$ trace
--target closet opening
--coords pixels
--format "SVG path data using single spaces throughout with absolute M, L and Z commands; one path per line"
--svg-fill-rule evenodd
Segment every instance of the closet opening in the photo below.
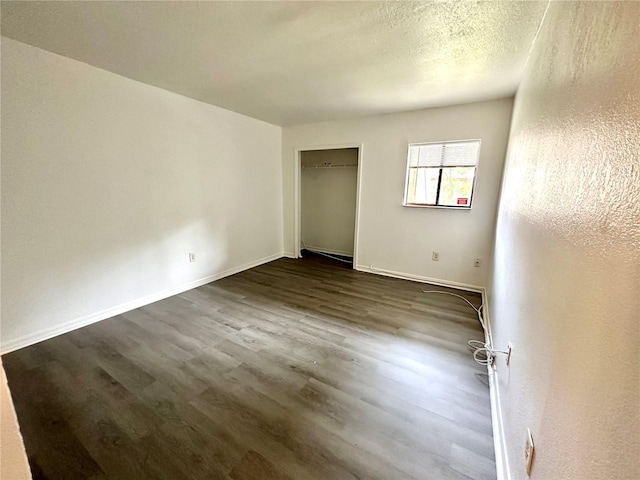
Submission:
M 342 146 L 327 148 L 299 149 L 297 153 L 297 195 L 296 256 L 321 256 L 349 266 L 353 268 L 357 267 L 357 246 L 359 187 L 361 160 L 361 146 Z

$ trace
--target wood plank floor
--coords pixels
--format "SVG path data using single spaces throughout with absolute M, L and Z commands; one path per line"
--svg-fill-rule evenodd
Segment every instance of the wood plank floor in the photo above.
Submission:
M 127 313 L 3 356 L 3 360 L 35 479 L 179 479 L 288 480 L 375 479 L 389 480 L 446 479 L 496 479 L 486 369 L 474 363 L 465 341 L 484 338 L 474 311 L 463 301 L 450 296 L 423 294 L 422 289 L 446 289 L 354 271 L 323 258 L 281 259 Z M 464 293 L 477 306 L 480 295 Z

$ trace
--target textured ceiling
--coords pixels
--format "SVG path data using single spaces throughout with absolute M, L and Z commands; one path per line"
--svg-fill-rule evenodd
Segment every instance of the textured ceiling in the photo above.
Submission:
M 287 125 L 416 109 L 503 97 L 514 94 L 547 2 L 188 2 L 148 1 L 118 2 L 19 2 L 2 2 L 2 35 L 150 84 L 276 124 Z

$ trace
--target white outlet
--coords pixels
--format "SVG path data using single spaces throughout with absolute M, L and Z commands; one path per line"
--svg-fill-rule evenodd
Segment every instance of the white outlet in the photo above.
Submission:
M 439 261 L 439 252 L 433 251 L 432 254 L 432 260 L 435 261 Z
M 534 445 L 530 429 L 528 427 L 527 432 L 527 438 L 526 442 L 525 451 L 526 471 L 528 476 L 530 476 L 531 472 L 534 453 Z
M 474 267 L 480 267 L 481 265 L 481 259 L 479 258 L 475 258 L 474 263 Z
M 189 262 L 195 262 L 196 260 L 195 252 L 190 252 L 189 255 Z

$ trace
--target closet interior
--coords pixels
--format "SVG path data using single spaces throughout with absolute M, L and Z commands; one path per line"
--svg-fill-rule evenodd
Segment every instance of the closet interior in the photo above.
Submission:
M 356 208 L 358 173 L 358 148 L 342 148 L 337 149 L 301 151 L 301 228 L 300 235 L 302 253 L 328 256 L 340 261 L 353 264 L 356 215 Z

